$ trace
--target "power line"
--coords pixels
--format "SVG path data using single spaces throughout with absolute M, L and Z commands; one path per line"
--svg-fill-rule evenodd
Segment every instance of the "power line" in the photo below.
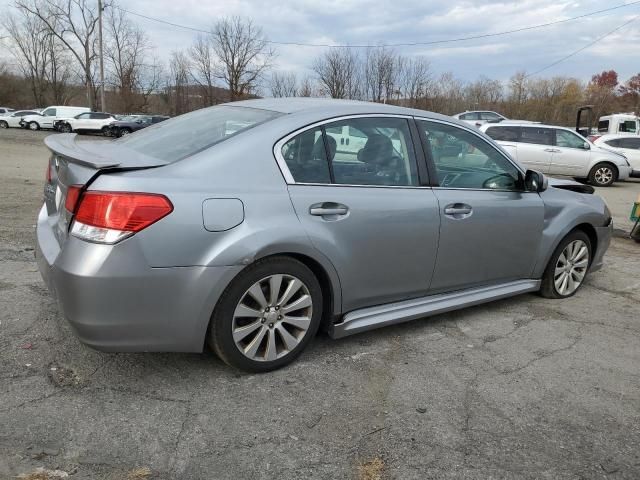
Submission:
M 376 48 L 391 47 L 421 46 L 442 44 L 494 37 L 526 31 L 555 25 L 569 22 L 595 15 L 635 5 L 640 4 L 640 0 L 608 8 L 595 11 L 569 18 L 505 31 L 485 34 L 431 41 L 422 41 L 402 43 L 394 43 L 371 45 L 324 44 L 280 41 L 267 41 L 267 43 L 279 45 L 309 47 L 338 48 L 361 48 L 374 47 Z M 126 13 L 152 21 L 200 33 L 210 33 L 210 31 L 198 28 L 180 24 L 145 15 L 125 9 L 119 6 L 113 6 Z
M 627 21 L 610 31 L 584 46 L 574 51 L 562 58 L 553 62 L 542 68 L 532 73 L 525 76 L 527 78 L 538 74 L 570 58 L 587 49 L 605 38 L 609 36 L 628 25 L 640 17 L 640 15 L 636 15 L 636 16 Z

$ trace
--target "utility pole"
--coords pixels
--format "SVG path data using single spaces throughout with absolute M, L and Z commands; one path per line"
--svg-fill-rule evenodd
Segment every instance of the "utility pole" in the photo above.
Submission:
M 101 85 L 100 89 L 101 111 L 106 112 L 107 110 L 105 100 L 105 92 L 104 69 L 103 46 L 103 26 L 102 17 L 103 7 L 102 0 L 98 0 L 98 6 L 99 10 L 98 14 L 99 18 L 98 24 L 99 37 L 100 75 L 100 81 Z

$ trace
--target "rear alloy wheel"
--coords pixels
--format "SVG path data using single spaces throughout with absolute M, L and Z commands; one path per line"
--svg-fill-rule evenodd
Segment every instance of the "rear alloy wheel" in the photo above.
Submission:
M 103 126 L 101 130 L 102 135 L 106 137 L 110 136 L 110 131 L 108 126 Z
M 8 127 L 8 123 L 5 121 L 0 121 L 0 128 L 5 129 L 9 128 Z
M 244 370 L 258 372 L 279 368 L 293 361 L 302 351 L 317 331 L 322 313 L 322 293 L 319 283 L 311 271 L 303 264 L 294 259 L 283 257 L 275 257 L 258 262 L 241 273 L 222 296 L 212 318 L 209 336 L 209 342 L 218 356 L 229 365 Z
M 612 165 L 607 163 L 601 163 L 594 166 L 589 174 L 589 182 L 594 185 L 604 187 L 609 186 L 617 180 L 618 173 L 616 168 Z
M 581 231 L 575 231 L 566 237 L 556 249 L 543 276 L 541 288 L 541 294 L 548 298 L 564 298 L 572 296 L 581 286 L 588 271 L 591 259 L 591 243 L 587 235 Z
M 31 122 L 28 124 L 28 128 L 33 131 L 36 131 L 40 129 L 40 127 L 38 123 L 36 122 Z
M 72 129 L 70 125 L 67 123 L 63 123 L 59 128 L 60 132 L 65 133 L 71 133 Z

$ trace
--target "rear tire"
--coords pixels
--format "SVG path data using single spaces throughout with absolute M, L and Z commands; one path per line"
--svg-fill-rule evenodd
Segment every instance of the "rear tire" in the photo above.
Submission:
M 3 129 L 7 129 L 8 127 L 8 123 L 5 121 L 0 121 L 0 128 Z
M 102 135 L 106 137 L 110 136 L 110 134 L 109 127 L 105 126 L 101 128 L 101 131 Z
M 283 367 L 299 356 L 317 332 L 322 316 L 323 294 L 318 280 L 306 265 L 289 257 L 272 257 L 259 261 L 243 270 L 226 289 L 220 298 L 212 316 L 207 341 L 219 358 L 232 367 L 251 372 L 265 372 Z
M 542 278 L 540 293 L 543 297 L 555 299 L 571 297 L 577 292 L 584 282 L 590 266 L 592 257 L 592 248 L 590 238 L 582 230 L 575 230 L 566 236 L 557 247 L 550 259 Z M 581 249 L 586 246 L 586 252 Z
M 36 122 L 31 122 L 28 124 L 28 128 L 33 131 L 41 130 L 40 129 L 40 125 Z
M 132 133 L 130 129 L 126 128 L 121 128 L 118 135 L 119 137 L 131 134 Z
M 603 162 L 595 165 L 589 173 L 588 179 L 590 184 L 601 187 L 608 187 L 616 181 L 618 177 L 618 171 L 616 167 L 609 163 Z

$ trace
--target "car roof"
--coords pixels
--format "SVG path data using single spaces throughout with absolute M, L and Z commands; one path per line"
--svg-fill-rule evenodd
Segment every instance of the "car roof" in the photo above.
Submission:
M 286 97 L 282 98 L 266 98 L 240 101 L 227 103 L 222 105 L 252 108 L 268 110 L 285 114 L 308 113 L 313 113 L 327 117 L 354 114 L 393 114 L 426 117 L 451 121 L 452 117 L 427 111 L 385 104 L 352 100 L 302 97 Z

